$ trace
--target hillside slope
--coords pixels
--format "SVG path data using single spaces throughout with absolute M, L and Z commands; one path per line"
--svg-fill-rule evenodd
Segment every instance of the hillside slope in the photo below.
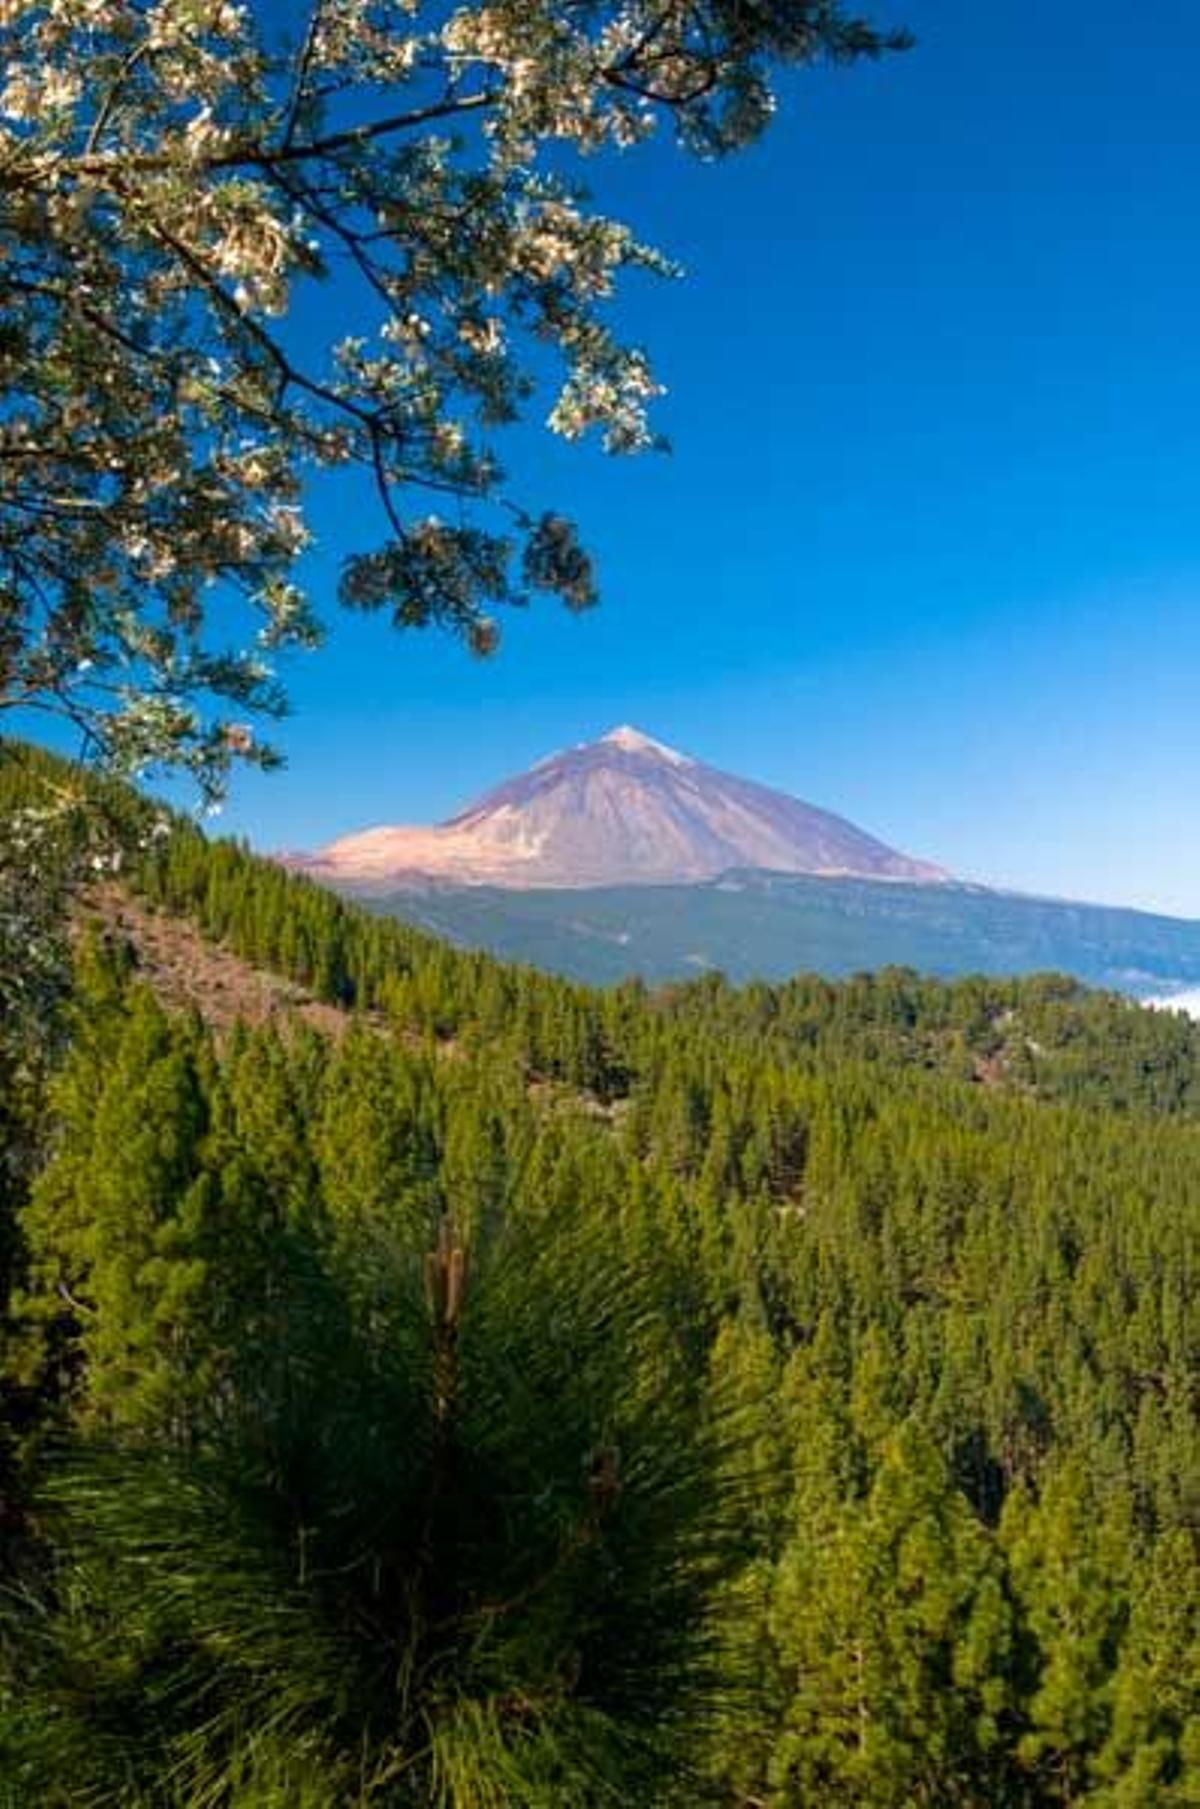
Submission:
M 1200 1179 L 1200 1032 L 1186 1021 L 1060 979 L 939 982 L 902 971 L 733 989 L 710 974 L 678 987 L 589 989 L 459 950 L 363 911 L 179 820 L 130 862 L 110 925 L 139 952 L 88 950 L 44 1087 L 0 1069 L 0 1111 L 37 1150 L 26 1169 L 0 1169 L 6 1339 L 0 1354 L 0 1486 L 3 1496 L 0 1776 L 15 1803 L 138 1801 L 422 1809 L 446 1801 L 445 1766 L 477 1752 L 456 1804 L 980 1804 L 1036 1809 L 1194 1803 L 1200 1792 L 1200 1549 L 1197 1544 Z M 288 1014 L 317 1000 L 347 1035 L 298 1035 Z
M 129 950 L 134 977 L 149 986 L 167 1009 L 193 1011 L 213 1029 L 227 1029 L 236 1023 L 252 1026 L 279 1025 L 295 1020 L 327 1034 L 342 1035 L 351 1019 L 346 1007 L 319 999 L 298 981 L 244 959 L 226 945 L 203 935 L 193 920 L 182 914 L 150 910 L 131 889 L 111 883 L 89 889 L 79 902 L 77 924 L 80 937 L 94 930 Z
M 700 886 L 511 891 L 494 888 L 402 889 L 371 901 L 372 907 L 469 948 L 480 948 L 504 959 L 526 961 L 588 983 L 612 983 L 633 974 L 654 983 L 715 969 L 736 982 L 814 972 L 833 978 L 899 964 L 945 979 L 968 974 L 1014 975 L 1055 971 L 1138 998 L 1153 997 L 1200 984 L 1200 924 L 1136 911 L 1042 899 L 949 884 L 930 886 L 742 872 Z
M 439 944 L 179 823 L 130 865 L 112 927 L 135 937 L 140 963 L 90 954 L 78 973 L 67 1044 L 42 1097 L 0 1094 L 38 1154 L 0 1199 L 15 1287 L 0 1304 L 18 1335 L 0 1351 L 0 1470 L 5 1516 L 0 1768 L 15 1803 L 110 1802 L 242 1801 L 427 1809 L 482 1726 L 485 1772 L 469 1771 L 457 1804 L 978 1804 L 1043 1809 L 1197 1801 L 1200 1414 L 1192 1379 L 1200 1346 L 1200 1034 L 1188 1022 L 1059 980 L 933 982 L 899 970 L 854 980 L 591 990 Z M 349 1027 L 346 1035 L 301 1035 L 280 1020 L 302 993 Z M 246 1008 L 266 1017 L 245 1035 L 227 1029 Z

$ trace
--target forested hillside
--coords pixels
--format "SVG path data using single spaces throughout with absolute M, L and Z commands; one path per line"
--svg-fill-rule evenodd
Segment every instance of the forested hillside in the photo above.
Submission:
M 370 915 L 116 791 L 96 793 L 131 845 L 117 880 L 134 897 L 348 1014 L 337 1038 L 293 1017 L 242 1029 L 165 1006 L 120 938 L 84 931 L 54 1036 L 51 979 L 38 1042 L 5 1041 L 4 1587 L 0 1615 L 0 1801 L 23 1804 L 626 1806 L 1188 1805 L 1200 1802 L 1200 1042 L 1192 1025 L 1056 979 L 940 985 L 900 970 L 846 982 L 593 991 L 457 951 Z M 7 814 L 67 780 L 40 758 L 0 769 Z
M 946 979 L 983 973 L 1001 976 L 1060 970 L 1094 987 L 1110 987 L 1140 998 L 1169 996 L 1200 981 L 1200 927 L 1193 921 L 1136 910 L 1041 898 L 952 883 L 925 885 L 757 871 L 728 871 L 715 881 L 682 885 L 634 885 L 572 890 L 511 890 L 475 885 L 409 887 L 363 898 L 375 909 L 505 960 L 527 961 L 590 984 L 608 984 L 634 972 L 654 985 L 713 969 L 741 982 L 785 979 L 801 968 L 838 978 L 887 965 L 911 966 Z

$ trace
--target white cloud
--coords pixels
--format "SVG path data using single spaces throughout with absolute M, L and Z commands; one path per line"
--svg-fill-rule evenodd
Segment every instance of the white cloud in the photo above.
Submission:
M 1150 998 L 1141 1002 L 1152 1009 L 1171 1010 L 1184 1013 L 1193 1019 L 1200 1020 L 1200 987 L 1194 987 L 1166 996 Z

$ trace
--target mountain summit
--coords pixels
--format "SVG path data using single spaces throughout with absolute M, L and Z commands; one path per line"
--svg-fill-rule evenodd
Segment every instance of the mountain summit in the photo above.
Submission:
M 572 888 L 700 882 L 734 869 L 931 883 L 948 877 L 939 867 L 897 852 L 839 817 L 762 785 L 720 771 L 667 746 L 631 725 L 620 725 L 598 740 L 557 753 L 497 787 L 436 828 L 381 826 L 342 837 L 314 855 L 289 862 L 335 885 L 374 892 L 426 882 L 465 885 Z

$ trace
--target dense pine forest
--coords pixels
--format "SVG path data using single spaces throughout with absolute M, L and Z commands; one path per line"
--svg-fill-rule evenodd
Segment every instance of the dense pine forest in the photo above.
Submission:
M 9 861 L 26 867 L 12 922 L 42 926 L 47 952 L 28 988 L 6 980 L 0 1058 L 0 1255 L 5 1301 L 0 1446 L 0 1804 L 266 1809 L 725 1804 L 726 1809 L 1077 1804 L 1133 1809 L 1200 1804 L 1200 1038 L 1189 1023 L 1056 978 L 935 984 L 900 969 L 835 984 L 582 988 L 460 951 L 369 915 L 123 791 L 11 748 L 0 769 Z M 90 837 L 98 820 L 124 849 L 114 881 L 133 899 L 337 1008 L 337 1027 L 218 1025 L 160 999 L 128 942 L 89 915 Z M 75 787 L 87 808 L 69 812 L 31 860 L 13 827 Z

